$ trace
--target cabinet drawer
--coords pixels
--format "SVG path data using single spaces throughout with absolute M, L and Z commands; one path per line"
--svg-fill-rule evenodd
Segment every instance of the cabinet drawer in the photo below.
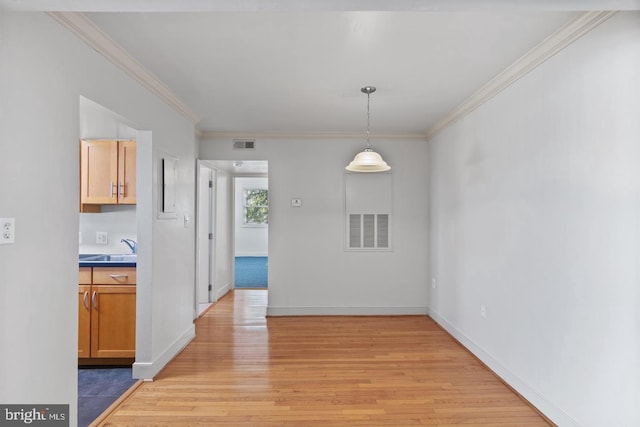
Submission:
M 90 285 L 92 282 L 92 271 L 91 267 L 80 267 L 79 270 L 79 279 L 78 284 L 83 285 Z
M 127 284 L 136 285 L 136 267 L 93 267 L 93 284 L 111 284 L 109 285 L 118 284 Z

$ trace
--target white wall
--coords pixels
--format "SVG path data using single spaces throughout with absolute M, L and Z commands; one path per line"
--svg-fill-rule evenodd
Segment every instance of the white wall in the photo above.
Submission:
M 438 285 L 429 298 L 431 314 L 559 425 L 606 426 L 640 426 L 640 292 L 638 287 L 640 242 L 640 166 L 640 13 L 620 13 L 430 141 L 431 194 L 431 268 Z M 480 317 L 480 305 L 486 305 L 486 318 Z
M 183 226 L 182 215 L 194 216 L 194 126 L 45 14 L 3 12 L 0 16 L 0 142 L 3 154 L 0 158 L 0 217 L 16 217 L 16 244 L 0 246 L 0 328 L 3 345 L 0 354 L 0 401 L 4 403 L 68 403 L 71 407 L 71 426 L 76 424 L 77 378 L 77 284 L 79 166 L 78 157 L 79 121 L 79 100 L 82 95 L 131 120 L 148 131 L 139 142 L 138 198 L 145 204 L 137 206 L 148 228 L 142 230 L 146 244 L 139 247 L 137 361 L 147 373 L 156 372 L 193 333 L 192 317 L 194 284 L 194 225 Z M 180 159 L 178 199 L 179 221 L 159 221 L 155 219 L 156 188 L 153 182 L 158 151 L 170 152 Z
M 344 167 L 364 145 L 364 140 L 282 140 L 257 138 L 255 150 L 246 152 L 233 151 L 231 139 L 201 141 L 200 155 L 203 159 L 226 160 L 267 160 L 269 164 L 270 213 L 269 236 L 269 292 L 268 313 L 272 315 L 303 314 L 380 314 L 427 313 L 427 214 L 428 170 L 426 166 L 427 146 L 424 141 L 409 140 L 387 141 L 374 140 L 372 144 L 393 168 L 393 252 L 348 252 L 344 250 Z M 302 208 L 290 207 L 290 198 L 302 198 Z M 309 153 L 313 153 L 313 162 L 307 162 Z
M 136 126 L 125 118 L 120 116 L 87 98 L 80 96 L 80 139 L 130 139 L 135 140 L 137 136 L 136 130 L 132 126 Z
M 235 222 L 234 230 L 235 248 L 235 256 L 268 256 L 268 224 L 257 226 L 247 225 L 243 224 L 244 216 L 243 191 L 246 189 L 268 189 L 268 179 L 256 177 L 235 177 L 235 199 L 234 197 L 235 210 L 234 214 Z
M 101 213 L 80 213 L 79 218 L 79 253 L 84 254 L 94 254 L 109 253 L 114 254 L 129 253 L 130 249 L 120 239 L 127 238 L 137 240 L 136 215 L 136 205 L 130 205 L 112 206 L 104 205 Z M 106 245 L 96 243 L 96 232 L 108 232 L 108 241 Z

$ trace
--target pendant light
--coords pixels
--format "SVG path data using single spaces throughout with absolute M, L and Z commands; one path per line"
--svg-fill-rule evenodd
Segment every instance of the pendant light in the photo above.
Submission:
M 346 168 L 347 171 L 356 172 L 381 172 L 391 170 L 390 166 L 384 161 L 380 155 L 371 148 L 370 143 L 370 94 L 376 91 L 376 88 L 372 86 L 366 86 L 361 88 L 361 92 L 367 94 L 367 129 L 366 133 L 367 143 L 366 148 L 361 152 L 356 155 L 354 159 Z

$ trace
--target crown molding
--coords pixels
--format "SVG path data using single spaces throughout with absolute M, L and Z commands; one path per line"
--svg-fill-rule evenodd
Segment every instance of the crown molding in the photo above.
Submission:
M 366 134 L 357 132 L 349 133 L 345 132 L 341 133 L 331 132 L 261 132 L 242 132 L 238 131 L 234 132 L 212 131 L 199 131 L 198 136 L 202 139 L 218 139 L 222 138 L 243 139 L 362 139 L 366 138 Z M 414 139 L 426 141 L 425 134 L 407 134 L 381 133 L 369 135 L 371 139 Z
M 536 68 L 548 59 L 617 13 L 617 11 L 598 11 L 582 13 L 545 39 L 540 43 L 487 83 L 433 126 L 429 128 L 426 134 L 426 140 L 431 138 L 450 125 L 468 114 L 492 98 L 506 88 Z
M 76 12 L 51 12 L 47 14 L 58 22 L 115 65 L 121 69 L 147 89 L 167 103 L 171 107 L 187 118 L 195 125 L 201 120 L 201 116 L 185 103 L 166 86 L 161 80 L 142 65 L 121 46 L 117 43 L 84 14 Z
M 136 1 L 128 0 L 0 0 L 0 10 L 21 11 L 73 11 L 96 12 L 222 12 L 291 11 L 313 12 L 352 11 L 394 11 L 453 12 L 473 10 L 482 11 L 561 11 L 616 10 L 638 10 L 638 0 L 521 0 L 515 1 L 493 0 L 352 0 L 330 1 L 304 0 L 218 0 L 214 1 L 200 0 L 140 0 Z

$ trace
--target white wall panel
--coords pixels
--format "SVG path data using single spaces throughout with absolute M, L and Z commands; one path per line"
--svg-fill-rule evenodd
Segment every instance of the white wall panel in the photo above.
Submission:
M 153 170 L 158 150 L 170 152 L 180 159 L 177 203 L 181 220 L 184 215 L 194 217 L 195 142 L 193 125 L 45 14 L 1 12 L 0 17 L 0 143 L 3 154 L 0 158 L 0 216 L 16 217 L 16 244 L 0 246 L 0 334 L 3 343 L 0 355 L 0 401 L 4 403 L 69 403 L 71 407 L 70 425 L 75 425 L 77 394 L 77 284 L 79 168 L 78 155 L 80 97 L 84 96 L 129 119 L 146 132 L 150 138 L 139 140 L 138 183 L 138 215 L 144 224 L 138 224 L 139 251 L 138 300 L 147 302 L 138 306 L 137 342 L 138 358 L 152 374 L 193 331 L 192 317 L 194 281 L 194 224 L 185 227 L 182 221 L 155 221 L 154 203 L 156 191 Z
M 393 314 L 426 313 L 427 299 L 427 212 L 428 170 L 426 166 L 427 148 L 425 141 L 410 140 L 384 141 L 375 139 L 373 144 L 393 169 L 392 191 L 394 215 L 393 251 L 379 252 L 344 252 L 345 222 L 344 167 L 363 146 L 363 141 L 330 139 L 326 140 L 272 139 L 257 138 L 255 151 L 248 152 L 232 151 L 231 139 L 201 140 L 200 154 L 203 159 L 222 160 L 269 160 L 270 218 L 269 235 L 269 314 Z M 291 207 L 291 198 L 302 198 L 302 207 Z
M 554 57 L 430 141 L 431 195 L 431 268 L 438 287 L 431 291 L 430 310 L 440 321 L 559 425 L 640 426 L 640 295 L 639 291 L 640 217 L 640 78 L 640 13 L 620 13 Z M 486 307 L 486 319 L 479 314 L 482 305 Z

